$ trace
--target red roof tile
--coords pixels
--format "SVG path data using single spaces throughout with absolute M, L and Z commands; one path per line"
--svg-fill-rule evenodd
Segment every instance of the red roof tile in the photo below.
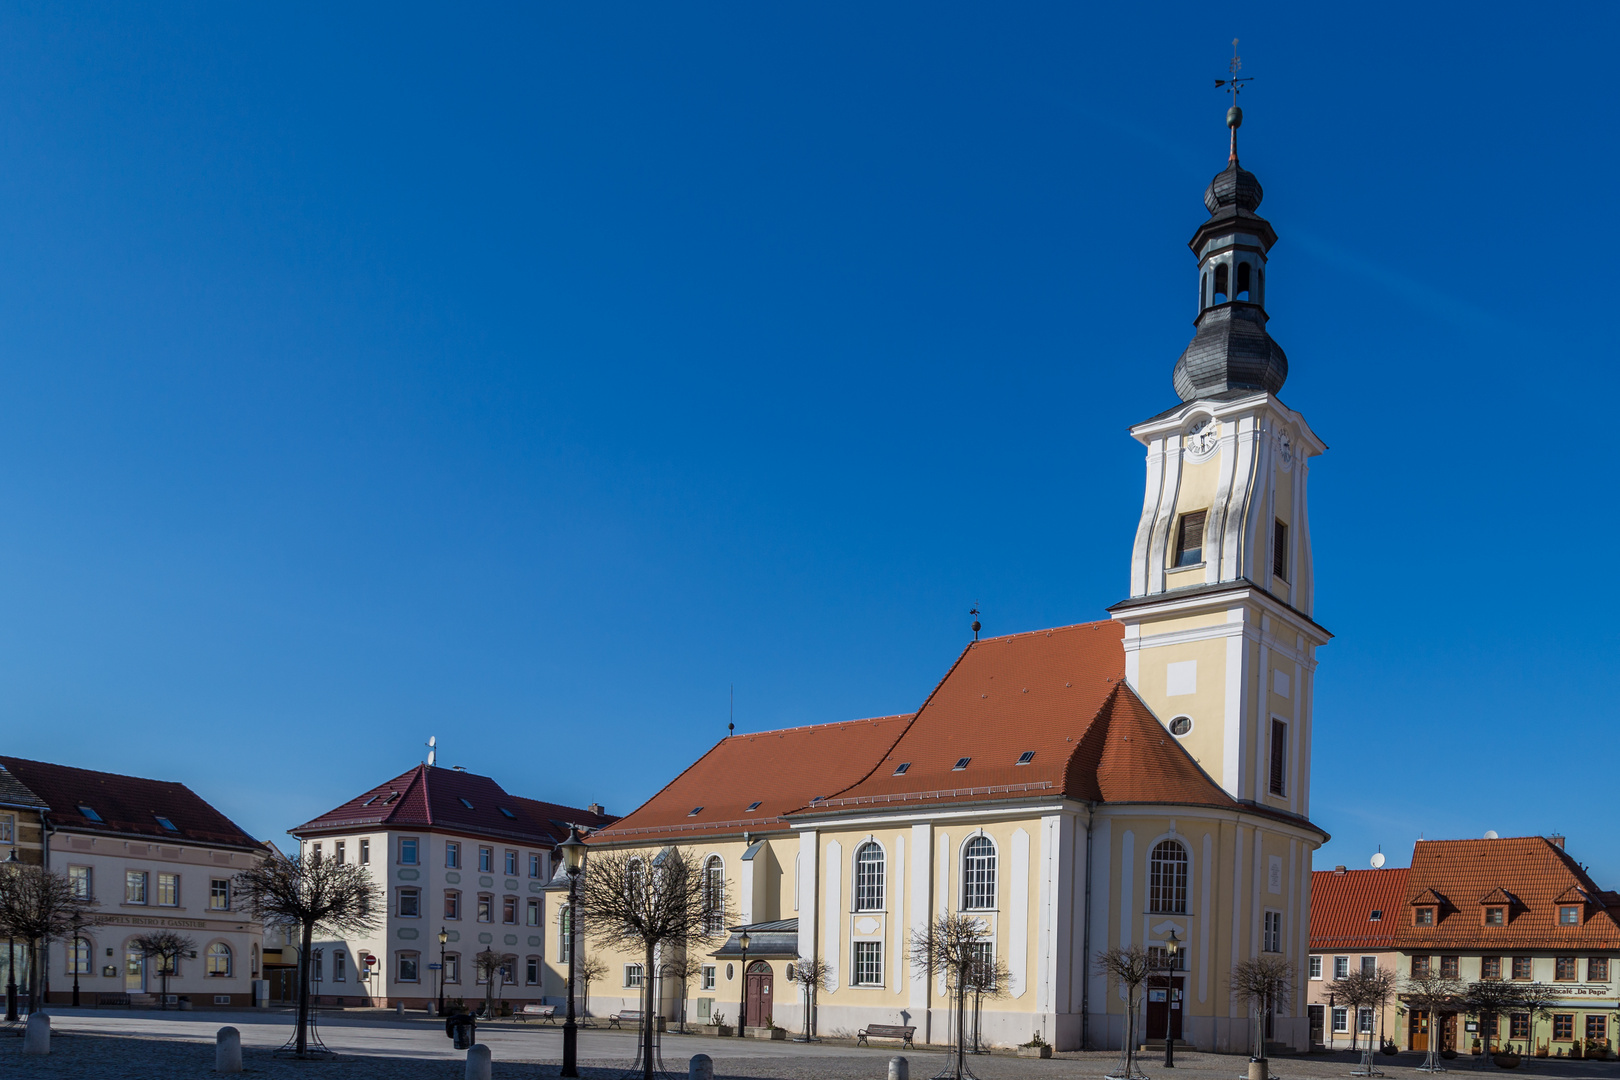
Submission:
M 1310 902 L 1310 949 L 1315 950 L 1340 949 L 1378 950 L 1394 948 L 1396 930 L 1410 920 L 1406 899 L 1408 871 L 1404 868 L 1389 868 L 1380 870 L 1316 871 L 1312 874 Z M 1372 919 L 1373 912 L 1379 913 L 1379 920 Z
M 422 764 L 289 831 L 293 836 L 304 837 L 367 828 L 388 829 L 411 828 L 436 829 L 549 846 L 565 838 L 568 824 L 595 829 L 616 819 L 608 815 L 512 796 L 490 777 Z
M 50 807 L 48 818 L 56 828 L 108 835 L 138 836 L 151 840 L 260 850 L 261 844 L 183 784 L 84 769 L 0 755 L 0 765 Z M 99 822 L 82 813 L 79 807 L 88 807 L 100 818 Z M 158 818 L 169 820 L 175 829 L 166 829 Z

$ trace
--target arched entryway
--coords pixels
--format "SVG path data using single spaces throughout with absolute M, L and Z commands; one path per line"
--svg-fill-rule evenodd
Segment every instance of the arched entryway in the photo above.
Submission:
M 766 961 L 754 961 L 749 964 L 745 974 L 746 1024 L 751 1027 L 765 1026 L 773 1017 L 772 989 L 773 975 L 771 966 Z

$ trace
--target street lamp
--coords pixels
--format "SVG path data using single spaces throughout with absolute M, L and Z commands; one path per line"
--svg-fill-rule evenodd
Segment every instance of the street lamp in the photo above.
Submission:
M 17 986 L 15 976 L 15 958 L 14 937 L 8 934 L 8 974 L 6 996 L 6 1011 L 5 1018 L 7 1022 L 17 1022 L 19 1018 Z M 6 865 L 20 862 L 15 845 L 5 861 Z
M 744 1034 L 747 1026 L 747 974 L 748 970 L 747 953 L 750 942 L 749 934 L 745 930 L 741 935 L 739 941 L 741 952 L 742 988 L 738 1030 L 739 1034 Z
M 1165 1068 L 1174 1068 L 1173 1012 L 1175 1004 L 1174 996 L 1175 992 L 1173 976 L 1168 973 L 1177 969 L 1180 943 L 1172 927 L 1165 946 L 1166 964 L 1166 1016 L 1165 1039 Z
M 445 953 L 445 949 L 448 939 L 448 932 L 442 927 L 437 936 L 440 947 L 439 970 L 439 989 L 437 1005 L 437 1015 L 442 1016 L 444 1012 Z
M 82 920 L 75 916 L 72 925 L 72 943 L 73 973 L 72 1006 L 77 1009 L 80 1005 L 80 992 L 79 977 L 82 960 L 81 950 L 84 944 L 80 936 L 83 925 Z
M 569 933 L 568 960 L 567 1011 L 563 1034 L 563 1057 L 560 1076 L 574 1078 L 579 1076 L 576 1063 L 577 1033 L 575 1002 L 577 916 L 576 911 L 578 879 L 583 866 L 586 846 L 575 826 L 570 826 L 569 837 L 559 846 L 563 854 L 565 870 L 569 878 L 569 896 L 567 912 Z

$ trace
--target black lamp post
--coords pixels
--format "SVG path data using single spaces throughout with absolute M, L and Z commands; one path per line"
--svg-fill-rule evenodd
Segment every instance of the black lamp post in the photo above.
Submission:
M 84 957 L 82 951 L 84 944 L 80 936 L 83 924 L 76 916 L 72 925 L 73 984 L 72 989 L 72 1006 L 77 1009 L 80 1005 L 80 991 L 79 978 L 80 970 Z
M 577 1030 L 575 1004 L 577 914 L 576 909 L 578 879 L 582 869 L 586 847 L 576 827 L 571 826 L 568 838 L 559 846 L 563 853 L 565 869 L 569 878 L 568 923 L 568 976 L 566 1018 L 563 1030 L 563 1055 L 560 1077 L 575 1078 L 579 1076 L 576 1063 L 577 1047 Z
M 1330 991 L 1329 995 L 1328 1012 L 1328 1021 L 1326 1025 L 1328 1031 L 1329 1047 L 1330 1053 L 1334 1048 L 1334 1026 L 1335 992 Z
M 1175 1004 L 1174 996 L 1175 992 L 1173 975 L 1169 973 L 1177 969 L 1180 943 L 1172 927 L 1165 946 L 1166 964 L 1166 1016 L 1165 1039 L 1165 1068 L 1174 1068 L 1173 1012 Z
M 5 1018 L 7 1022 L 15 1022 L 19 1020 L 17 986 L 15 976 L 15 958 L 14 937 L 8 935 L 8 974 L 6 996 L 6 1011 Z M 19 863 L 16 847 L 13 847 L 5 862 L 9 864 Z
M 739 1014 L 738 1034 L 743 1035 L 747 1026 L 747 982 L 748 974 L 747 951 L 751 940 L 746 930 L 741 935 L 739 941 L 741 952 L 742 986 Z
M 436 937 L 440 946 L 439 973 L 439 988 L 437 1004 L 437 1014 L 442 1017 L 444 1013 L 444 986 L 446 973 L 445 964 L 445 949 L 448 939 L 447 931 L 443 927 Z

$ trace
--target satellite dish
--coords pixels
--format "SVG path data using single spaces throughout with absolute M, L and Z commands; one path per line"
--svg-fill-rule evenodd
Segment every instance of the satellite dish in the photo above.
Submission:
M 1484 839 L 1491 840 L 1499 839 L 1499 834 L 1494 830 L 1488 830 L 1484 835 Z
M 436 736 L 430 736 L 427 745 L 429 751 L 426 764 L 433 766 L 436 760 Z
M 1381 869 L 1384 865 L 1386 860 L 1383 852 L 1376 852 L 1370 859 L 1371 866 L 1375 869 Z

